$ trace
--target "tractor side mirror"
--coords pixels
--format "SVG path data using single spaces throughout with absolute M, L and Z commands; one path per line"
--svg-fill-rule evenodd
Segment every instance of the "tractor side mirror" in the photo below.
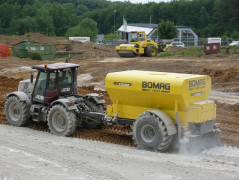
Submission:
M 33 74 L 31 74 L 30 79 L 31 84 L 33 84 L 33 77 L 34 79 Z

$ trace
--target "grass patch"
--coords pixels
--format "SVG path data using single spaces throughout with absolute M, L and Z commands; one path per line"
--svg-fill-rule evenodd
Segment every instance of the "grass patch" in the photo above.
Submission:
M 221 46 L 221 49 L 227 49 L 225 48 L 234 49 L 239 49 L 239 46 Z
M 204 46 L 196 46 L 194 47 L 188 47 L 179 52 L 169 52 L 161 53 L 156 57 L 172 57 L 189 56 L 197 56 L 204 55 Z M 221 53 L 218 54 L 219 57 L 224 54 L 226 54 L 226 48 L 229 48 L 229 54 L 239 54 L 239 46 L 221 46 Z
M 231 51 L 233 52 L 229 52 L 229 54 L 239 54 L 239 51 Z
M 56 40 L 68 40 L 64 37 L 59 37 L 53 36 L 52 38 Z
M 187 48 L 191 51 L 203 51 L 204 50 L 204 46 L 191 46 L 193 47 L 189 47 Z
M 177 52 L 173 53 L 175 52 L 169 52 L 161 53 L 157 56 L 160 57 L 165 57 L 176 56 L 174 57 L 183 56 L 198 56 L 203 54 L 203 52 L 199 52 L 195 51 L 197 52 L 191 51 L 193 52 L 188 52 L 180 51 L 182 52 Z

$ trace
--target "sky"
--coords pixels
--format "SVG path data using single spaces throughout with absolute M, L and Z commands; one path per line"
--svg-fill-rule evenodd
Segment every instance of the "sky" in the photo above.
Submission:
M 154 2 L 158 2 L 156 3 L 161 2 L 170 2 L 170 0 L 128 0 L 132 3 L 143 3 Z M 113 1 L 123 1 L 123 2 L 126 0 L 110 0 Z

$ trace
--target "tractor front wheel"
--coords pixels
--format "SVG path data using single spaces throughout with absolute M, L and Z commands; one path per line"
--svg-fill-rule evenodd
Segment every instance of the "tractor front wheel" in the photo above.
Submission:
M 53 106 L 49 111 L 47 118 L 49 128 L 52 133 L 59 136 L 70 136 L 74 133 L 76 126 L 76 116 L 74 112 L 73 111 L 69 111 L 62 105 L 58 105 L 60 104 Z
M 5 107 L 6 117 L 9 123 L 10 124 L 16 126 L 21 126 L 25 125 L 28 120 L 28 115 L 27 106 L 26 102 L 20 101 L 20 99 L 19 98 L 15 96 L 10 96 L 12 97 L 9 97 L 6 103 Z

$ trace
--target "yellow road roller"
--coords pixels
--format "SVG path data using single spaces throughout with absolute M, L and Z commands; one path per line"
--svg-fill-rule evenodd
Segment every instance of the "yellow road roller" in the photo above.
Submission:
M 211 88 L 211 78 L 206 75 L 185 74 L 161 72 L 145 71 L 132 70 L 126 71 L 110 73 L 106 76 L 105 82 L 105 86 L 112 102 L 107 108 L 107 115 L 104 120 L 109 124 L 119 124 L 132 126 L 133 139 L 138 148 L 147 150 L 165 152 L 179 145 L 180 151 L 195 152 L 212 147 L 220 146 L 219 132 L 220 133 L 219 125 L 214 123 L 216 116 L 216 106 L 214 102 L 208 99 Z
M 151 40 L 147 39 L 147 37 L 144 31 L 135 31 L 129 33 L 128 38 L 129 44 L 121 44 L 115 47 L 115 49 L 120 56 L 123 57 L 136 57 L 142 55 L 144 55 L 150 57 L 155 56 L 159 53 L 161 52 L 165 52 L 168 48 L 170 46 L 163 43 L 159 44 Z

